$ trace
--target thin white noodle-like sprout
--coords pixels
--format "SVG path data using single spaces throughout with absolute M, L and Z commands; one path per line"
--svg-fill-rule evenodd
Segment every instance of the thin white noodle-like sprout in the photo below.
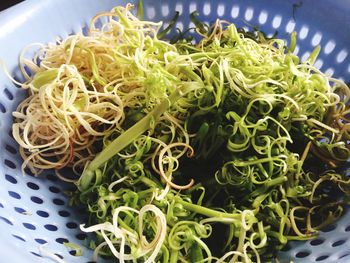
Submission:
M 176 147 L 182 146 L 187 148 L 191 151 L 190 152 L 189 156 L 192 156 L 194 152 L 193 148 L 189 145 L 185 143 L 177 142 L 175 143 L 173 143 L 164 148 L 160 151 L 159 156 L 158 162 L 159 170 L 161 176 L 165 181 L 165 182 L 173 188 L 178 190 L 190 188 L 194 183 L 194 181 L 192 178 L 191 180 L 187 185 L 181 186 L 180 186 L 176 184 L 171 181 L 171 175 L 172 171 L 170 171 L 170 176 L 165 173 L 163 163 L 165 153 L 171 148 Z M 173 156 L 168 156 L 168 158 L 171 158 Z
M 143 219 L 142 218 L 145 213 L 149 211 L 154 213 L 156 217 L 156 221 L 158 226 L 157 230 L 158 230 L 153 241 L 149 244 L 143 237 L 141 241 L 145 242 L 147 246 L 145 247 L 149 250 L 153 250 L 152 254 L 149 257 L 145 262 L 146 263 L 153 263 L 160 250 L 162 245 L 163 245 L 166 235 L 167 231 L 166 230 L 167 225 L 165 216 L 161 210 L 157 207 L 154 205 L 149 205 L 151 204 L 143 206 L 140 211 L 139 218 Z M 139 225 L 139 235 L 142 236 L 142 232 L 143 228 L 142 220 L 140 220 L 141 222 Z
M 108 190 L 111 192 L 113 192 L 113 187 L 118 184 L 122 183 L 124 181 L 130 177 L 127 176 L 125 176 L 113 182 L 108 186 Z
M 127 243 L 126 236 L 134 236 L 134 245 L 141 246 L 142 250 L 138 255 L 138 258 L 145 256 L 151 252 L 145 263 L 149 263 L 154 262 L 165 240 L 167 224 L 165 216 L 161 210 L 154 205 L 149 204 L 142 207 L 139 211 L 130 207 L 122 206 L 114 210 L 113 215 L 113 223 L 107 222 L 85 228 L 85 225 L 80 225 L 80 229 L 85 232 L 95 232 L 100 231 L 105 241 L 96 248 L 95 257 L 97 257 L 98 252 L 103 246 L 108 245 L 108 246 L 115 257 L 122 263 L 126 260 L 134 260 L 134 255 L 125 253 L 125 247 Z M 119 214 L 124 211 L 130 211 L 138 215 L 138 225 L 137 229 L 138 233 L 138 237 L 132 233 L 120 227 L 118 223 Z M 157 227 L 154 239 L 150 242 L 147 241 L 143 235 L 143 218 L 147 212 L 152 212 L 155 216 L 155 220 Z M 115 239 L 113 241 L 107 236 L 106 232 L 112 233 Z M 119 252 L 114 244 L 119 244 Z
M 48 244 L 49 243 L 45 243 L 45 244 L 39 246 L 39 251 L 41 256 L 44 257 L 49 258 L 58 263 L 66 263 L 65 261 L 56 255 L 51 251 L 45 248 Z

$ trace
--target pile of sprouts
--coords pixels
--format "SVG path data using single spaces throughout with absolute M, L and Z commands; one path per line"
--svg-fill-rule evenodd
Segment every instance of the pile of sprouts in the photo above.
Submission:
M 340 80 L 327 76 L 313 65 L 320 50 L 316 48 L 304 63 L 293 52 L 296 45 L 296 34 L 292 33 L 289 48 L 282 39 L 268 39 L 260 32 L 248 33 L 225 21 L 217 20 L 211 27 L 196 23 L 200 41 L 195 44 L 179 37 L 174 43 L 159 39 L 161 23 L 140 20 L 132 14 L 132 4 L 97 15 L 92 20 L 87 37 L 80 33 L 41 47 L 40 51 L 30 60 L 21 55 L 21 67 L 26 80 L 22 85 L 30 93 L 14 113 L 13 136 L 19 144 L 24 168 L 28 167 L 35 175 L 46 169 L 54 169 L 61 179 L 74 183 L 78 190 L 70 193 L 71 205 L 84 207 L 87 217 L 81 226 L 82 231 L 96 233 L 88 243 L 94 250 L 94 259 L 100 255 L 116 257 L 120 262 L 270 262 L 289 240 L 307 240 L 316 237 L 320 229 L 333 222 L 343 214 L 349 191 L 350 180 L 343 174 L 349 157 L 349 88 Z M 70 166 L 76 178 L 63 169 Z

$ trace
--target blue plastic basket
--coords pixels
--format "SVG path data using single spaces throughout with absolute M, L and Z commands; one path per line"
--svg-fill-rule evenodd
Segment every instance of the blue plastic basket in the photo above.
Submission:
M 37 178 L 28 175 L 23 177 L 20 170 L 22 160 L 18 153 L 17 146 L 11 135 L 12 112 L 24 96 L 24 92 L 13 85 L 1 70 L 0 73 L 0 146 L 2 150 L 0 158 L 0 262 L 51 262 L 51 260 L 40 255 L 39 247 L 47 242 L 46 250 L 53 252 L 66 262 L 87 262 L 91 260 L 92 252 L 84 247 L 84 255 L 80 257 L 72 256 L 62 243 L 69 241 L 83 246 L 84 235 L 79 229 L 81 214 L 68 206 L 68 198 L 63 194 L 67 186 L 48 173 Z M 291 32 L 296 31 L 300 34 L 296 52 L 304 60 L 315 46 L 320 44 L 323 50 L 315 64 L 328 74 L 332 74 L 346 81 L 350 81 L 349 49 L 350 45 L 350 0 L 307 0 L 303 1 L 283 0 L 200 0 L 160 1 L 144 0 L 145 19 L 168 21 L 173 17 L 175 11 L 180 11 L 181 15 L 176 26 L 182 28 L 190 28 L 189 13 L 196 10 L 200 13 L 200 19 L 210 22 L 218 18 L 226 19 L 244 27 L 257 26 L 266 33 L 273 34 L 277 29 L 279 38 L 288 39 Z M 91 17 L 98 12 L 108 10 L 117 5 L 125 5 L 127 1 L 109 0 L 28 0 L 0 14 L 0 57 L 6 64 L 12 73 L 18 77 L 18 56 L 23 47 L 33 42 L 42 42 L 46 43 L 54 41 L 56 36 L 65 37 L 86 28 Z M 285 262 L 350 262 L 350 210 L 339 221 L 325 229 L 316 240 L 304 242 L 290 242 L 286 250 L 280 253 L 279 260 Z

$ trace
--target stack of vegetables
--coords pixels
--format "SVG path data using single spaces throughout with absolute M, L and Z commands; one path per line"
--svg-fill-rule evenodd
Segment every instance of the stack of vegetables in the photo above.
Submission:
M 85 207 L 89 219 L 80 227 L 84 231 L 97 233 L 90 243 L 96 255 L 113 256 L 124 262 L 269 262 L 289 240 L 305 240 L 315 237 L 320 229 L 340 217 L 346 204 L 350 181 L 343 173 L 350 154 L 348 147 L 349 134 L 348 111 L 349 89 L 343 82 L 325 75 L 313 66 L 320 49 L 316 48 L 304 63 L 293 53 L 297 36 L 293 34 L 288 48 L 282 39 L 267 39 L 261 32 L 246 33 L 239 30 L 232 24 L 218 20 L 210 27 L 197 27 L 201 39 L 197 44 L 181 39 L 172 44 L 157 37 L 161 24 L 137 19 L 131 12 L 132 5 L 128 5 L 96 16 L 92 21 L 88 37 L 78 34 L 42 47 L 33 61 L 22 57 L 22 67 L 27 80 L 21 87 L 29 89 L 29 97 L 21 103 L 14 115 L 13 135 L 20 145 L 25 167 L 37 173 L 44 169 L 55 169 L 61 179 L 75 183 L 79 191 L 72 191 L 70 204 Z M 63 167 L 71 167 L 78 176 L 72 179 L 72 172 L 62 171 Z

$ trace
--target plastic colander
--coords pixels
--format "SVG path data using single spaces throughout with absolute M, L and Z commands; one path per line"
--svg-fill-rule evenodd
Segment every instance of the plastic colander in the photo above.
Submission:
M 45 250 L 53 252 L 66 262 L 89 262 L 92 257 L 92 251 L 84 247 L 86 235 L 79 230 L 79 225 L 82 221 L 83 215 L 68 205 L 68 199 L 63 192 L 70 186 L 61 182 L 51 173 L 41 175 L 37 178 L 30 175 L 23 176 L 20 170 L 22 160 L 19 155 L 17 145 L 11 135 L 12 113 L 25 95 L 24 91 L 14 86 L 1 69 L 0 74 L 0 159 L 0 262 L 52 262 L 50 258 L 41 257 L 39 248 L 45 243 Z M 295 52 L 305 60 L 315 46 L 322 45 L 322 50 L 315 65 L 328 74 L 350 81 L 349 49 L 350 45 L 350 0 L 296 0 L 234 0 L 196 1 L 192 0 L 168 1 L 144 0 L 145 19 L 157 21 L 169 21 L 177 10 L 181 15 L 176 25 L 181 30 L 192 26 L 189 20 L 189 14 L 195 10 L 199 12 L 201 20 L 209 22 L 219 18 L 234 22 L 239 26 L 249 28 L 255 25 L 271 36 L 277 30 L 279 38 L 288 39 L 292 31 L 298 32 L 298 45 Z M 0 13 L 0 59 L 4 61 L 11 73 L 20 78 L 18 67 L 18 57 L 21 50 L 27 45 L 34 42 L 46 43 L 55 41 L 56 36 L 64 37 L 85 29 L 93 15 L 101 11 L 106 11 L 117 5 L 126 5 L 126 1 L 106 0 L 28 0 L 16 6 Z M 280 262 L 350 262 L 350 209 L 342 218 L 322 231 L 317 239 L 304 242 L 290 242 L 279 256 Z M 62 244 L 67 241 L 81 245 L 84 249 L 84 256 L 77 257 Z

